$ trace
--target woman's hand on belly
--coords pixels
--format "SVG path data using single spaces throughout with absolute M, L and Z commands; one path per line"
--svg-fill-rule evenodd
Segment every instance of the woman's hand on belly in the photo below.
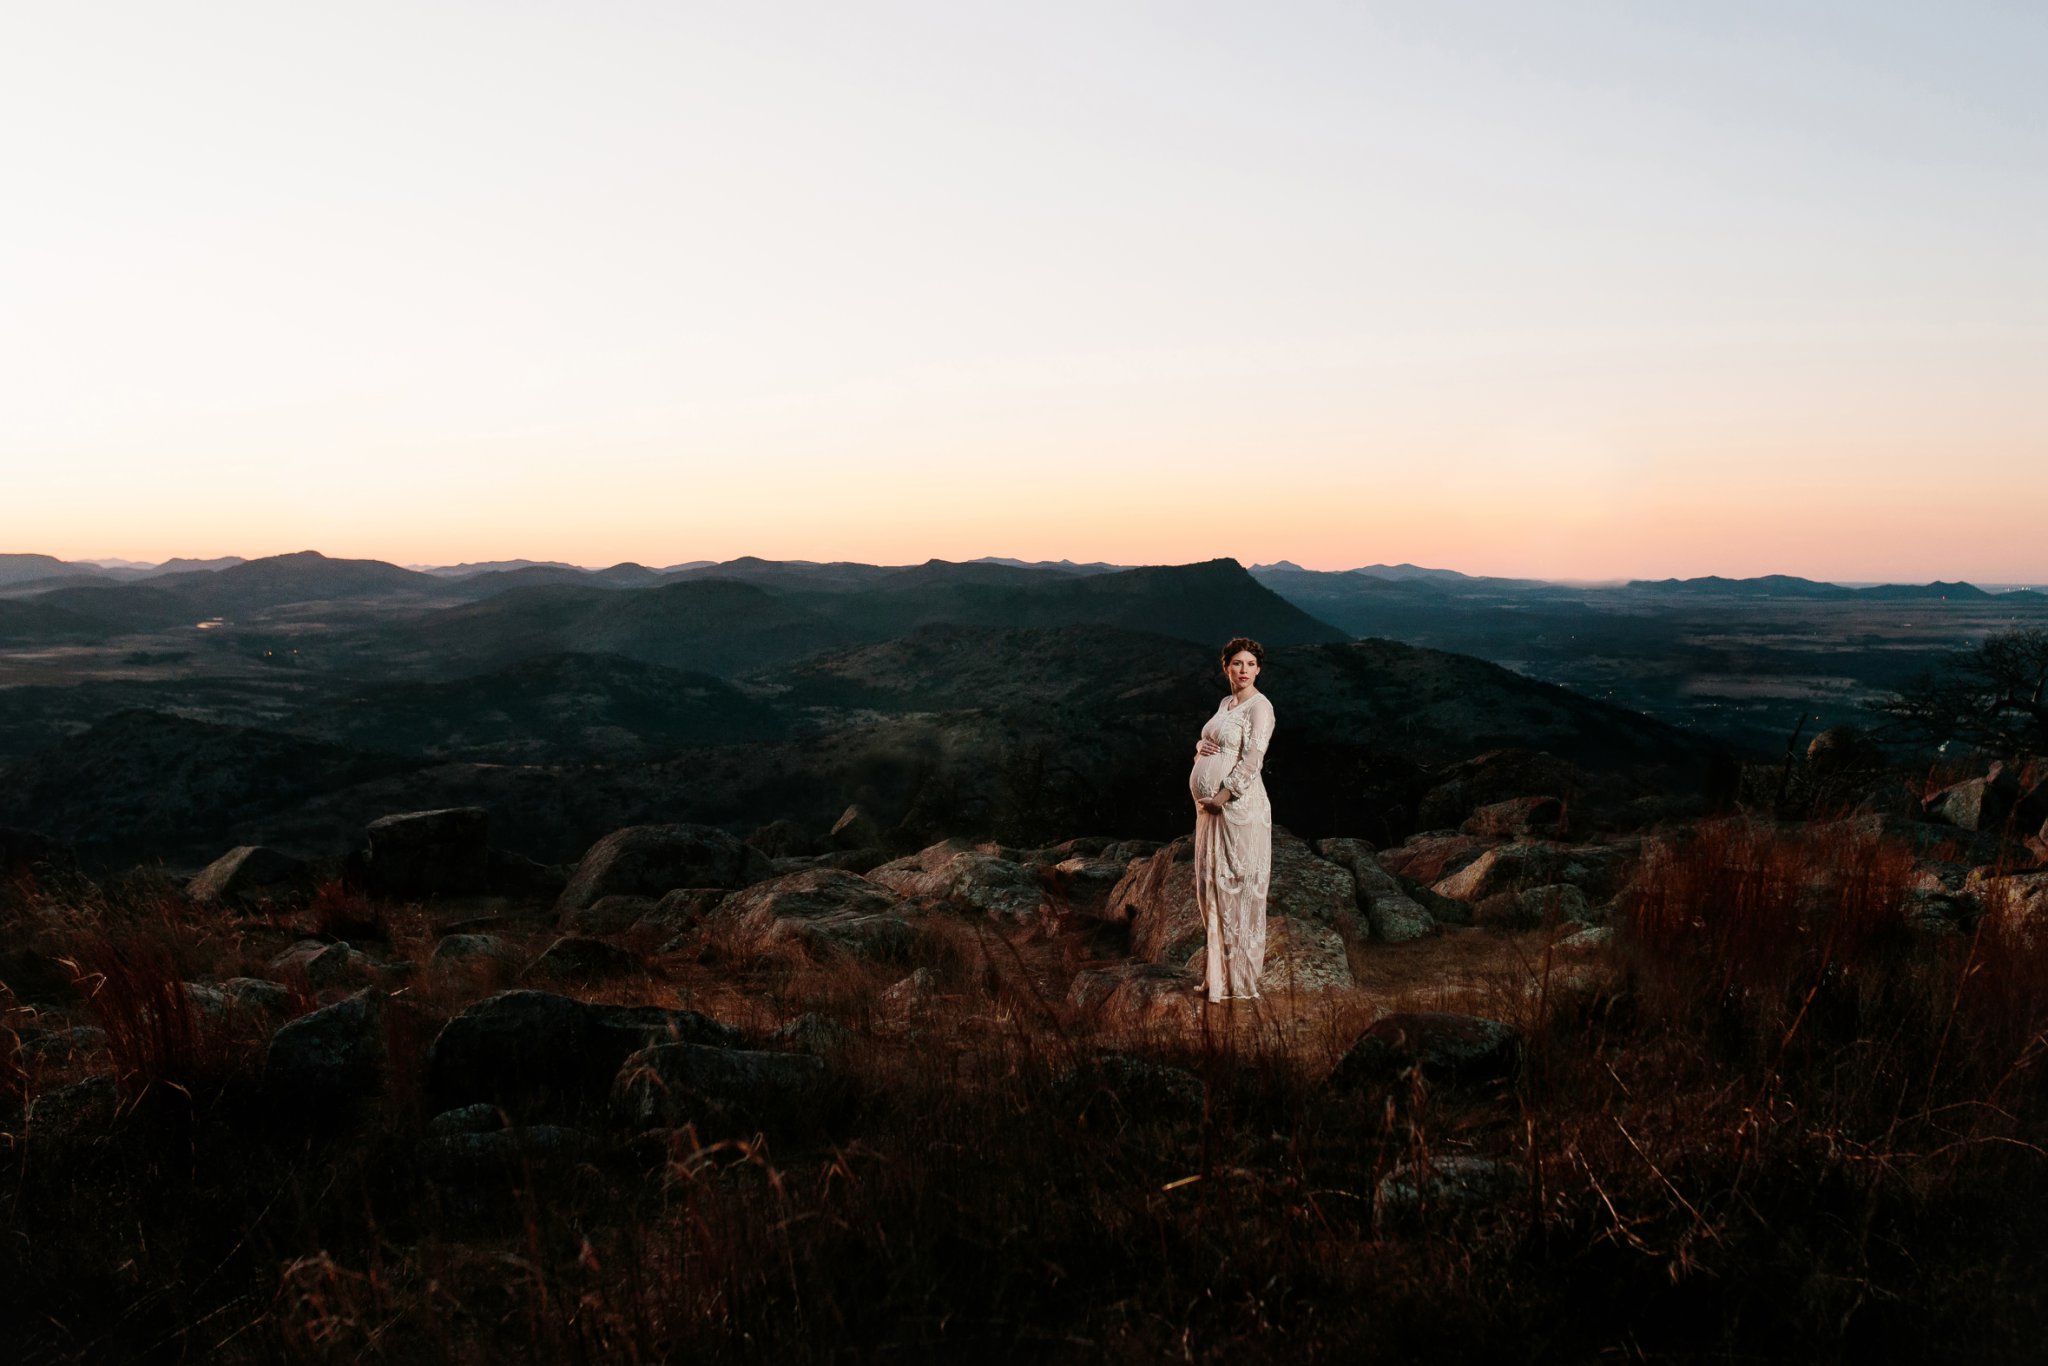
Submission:
M 1221 746 L 1204 735 L 1198 741 L 1195 751 L 1197 757 L 1208 757 L 1221 752 Z

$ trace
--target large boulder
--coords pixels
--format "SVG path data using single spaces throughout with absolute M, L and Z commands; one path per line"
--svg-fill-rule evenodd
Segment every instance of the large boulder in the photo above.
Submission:
M 1360 920 L 1355 874 L 1347 867 L 1318 855 L 1309 844 L 1278 826 L 1272 831 L 1272 860 L 1268 902 L 1268 915 L 1293 917 L 1332 926 L 1347 937 L 1359 939 L 1366 937 Z
M 949 840 L 869 870 L 866 878 L 905 897 L 929 897 L 977 910 L 1018 929 L 1039 925 L 1049 912 L 1045 890 L 1034 870 L 1025 864 L 974 848 L 959 840 Z
M 200 1017 L 212 1024 L 248 1024 L 259 1025 L 281 1021 L 290 1017 L 299 999 L 288 989 L 270 980 L 248 977 L 236 977 L 217 984 L 188 981 L 183 984 L 187 1000 Z
M 1512 1025 L 1483 1017 L 1447 1012 L 1406 1012 L 1387 1015 L 1374 1022 L 1354 1044 L 1331 1075 L 1333 1085 L 1385 1083 L 1412 1067 L 1434 1082 L 1473 1082 L 1509 1076 L 1519 1064 L 1522 1036 Z
M 1478 837 L 1453 831 L 1434 830 L 1419 833 L 1409 838 L 1403 845 L 1377 852 L 1377 861 L 1385 871 L 1420 884 L 1432 884 L 1460 870 L 1480 857 L 1493 843 Z
M 1266 951 L 1258 988 L 1263 997 L 1290 999 L 1355 986 L 1343 937 L 1333 927 L 1303 917 L 1274 915 L 1266 921 Z M 1206 980 L 1207 946 L 1202 947 L 1189 959 L 1187 972 L 1197 983 Z
M 1088 970 L 1077 974 L 1071 985 L 1067 1002 L 1070 1010 L 1104 1033 L 1146 1033 L 1186 1037 L 1200 1030 L 1204 1005 L 1201 983 L 1184 968 L 1163 963 L 1132 962 L 1107 969 Z
M 1109 918 L 1126 921 L 1130 927 L 1130 952 L 1135 959 L 1149 964 L 1181 959 L 1205 938 L 1204 920 L 1195 900 L 1193 836 L 1183 836 L 1131 866 L 1109 895 Z
M 38 1146 L 47 1153 L 78 1142 L 97 1140 L 116 1127 L 124 1112 L 119 1088 L 112 1076 L 96 1076 L 39 1092 L 29 1103 L 26 1116 L 26 1137 L 33 1153 Z
M 558 919 L 558 928 L 569 933 L 600 936 L 621 934 L 658 909 L 661 902 L 653 897 L 628 894 L 614 894 L 601 897 L 588 905 L 569 910 Z
M 267 846 L 238 846 L 214 861 L 187 883 L 186 894 L 197 903 L 248 907 L 264 902 L 306 895 L 313 889 L 310 869 L 305 862 Z
M 1431 889 L 1439 895 L 1464 902 L 1478 902 L 1497 893 L 1518 891 L 1526 887 L 1554 881 L 1567 856 L 1564 846 L 1546 842 L 1521 842 L 1493 847 L 1462 869 L 1435 882 Z
M 1635 846 L 1625 844 L 1572 846 L 1550 841 L 1523 841 L 1489 848 L 1476 860 L 1434 884 L 1431 890 L 1441 897 L 1473 904 L 1500 893 L 1519 893 L 1533 887 L 1562 883 L 1577 887 L 1590 898 L 1603 899 L 1612 894 L 1639 851 Z
M 283 1117 L 318 1120 L 344 1114 L 380 1093 L 385 1082 L 384 1000 L 366 989 L 284 1024 L 271 1039 L 265 1059 L 265 1087 Z
M 346 986 L 359 987 L 380 981 L 386 970 L 385 963 L 345 942 L 331 942 L 315 939 L 301 939 L 281 952 L 269 962 L 270 971 L 289 976 L 302 976 L 306 984 L 317 990 Z
M 1562 839 L 1568 829 L 1564 802 L 1553 796 L 1527 796 L 1485 805 L 1476 809 L 1462 824 L 1464 832 L 1486 838 L 1509 839 L 1523 838 Z
M 491 889 L 492 861 L 488 840 L 488 815 L 482 807 L 459 807 L 385 815 L 367 825 L 368 855 L 362 870 L 370 890 L 389 897 L 417 897 L 480 894 Z
M 2001 829 L 2013 813 L 2021 795 L 2017 783 L 2001 769 L 1988 776 L 1966 780 L 1939 791 L 1924 802 L 1924 811 L 1929 818 L 1973 832 L 1995 832 Z
M 1053 851 L 1057 856 L 1048 860 L 1047 878 L 1052 899 L 1065 913 L 1122 923 L 1129 910 L 1114 903 L 1111 896 L 1135 861 L 1150 856 L 1160 846 L 1150 841 L 1099 842 L 1069 841 L 1072 846 L 1101 843 L 1097 848 L 1074 847 Z
M 897 911 L 902 899 L 895 891 L 855 874 L 833 869 L 814 869 L 768 880 L 728 895 L 717 909 L 721 922 L 729 918 L 735 939 L 758 948 L 783 939 L 793 939 L 814 950 L 847 952 L 866 957 L 899 958 L 908 950 L 912 929 Z
M 659 1042 L 693 1042 L 728 1047 L 740 1039 L 736 1030 L 694 1012 L 594 1004 L 542 991 L 524 990 L 500 993 L 481 1001 L 447 1022 L 428 1049 L 426 1071 L 428 1096 L 442 1109 L 482 1102 L 529 1114 L 555 1109 L 575 1110 L 603 1098 L 624 1058 L 637 1050 Z
M 1349 838 L 1328 838 L 1316 845 L 1323 857 L 1349 870 L 1354 882 L 1355 893 L 1372 939 L 1388 943 L 1409 942 L 1435 933 L 1438 928 L 1434 915 L 1408 892 L 1400 880 L 1380 866 L 1375 852 L 1367 842 Z
M 668 824 L 629 827 L 605 836 L 586 852 L 557 902 L 557 913 L 565 916 L 610 895 L 623 894 L 659 898 L 675 888 L 742 887 L 773 874 L 767 856 L 722 830 L 702 825 Z
M 611 1091 L 614 1114 L 632 1128 L 769 1124 L 798 1118 L 813 1108 L 830 1074 L 825 1061 L 808 1053 L 759 1051 L 678 1043 L 651 1046 L 631 1054 L 620 1065 Z

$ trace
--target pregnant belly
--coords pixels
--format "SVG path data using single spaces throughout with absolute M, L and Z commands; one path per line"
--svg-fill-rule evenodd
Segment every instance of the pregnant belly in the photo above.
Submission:
M 1221 787 L 1235 760 L 1235 756 L 1226 752 L 1197 758 L 1192 767 L 1189 786 L 1191 795 L 1197 799 L 1214 795 Z

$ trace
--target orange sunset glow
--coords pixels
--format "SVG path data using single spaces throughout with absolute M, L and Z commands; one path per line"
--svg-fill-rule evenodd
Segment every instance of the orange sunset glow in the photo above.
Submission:
M 188 15 L 135 6 L 110 23 L 58 8 L 26 19 L 0 62 L 12 176 L 0 356 L 9 380 L 4 548 L 81 559 L 323 552 L 432 564 L 523 557 L 596 565 L 765 557 L 898 563 L 988 555 L 1133 563 L 1232 558 L 1330 569 L 1400 561 L 1550 578 L 1786 573 L 1845 580 L 2048 579 L 2037 510 L 2048 503 L 2048 262 L 2031 241 L 2048 201 L 2042 89 L 2021 56 L 2040 21 L 2014 9 L 1950 17 L 1740 14 L 1651 7 L 1301 6 L 1289 22 L 1169 6 L 1013 10 L 897 4 L 714 14 L 693 9 L 584 14 L 374 6 L 320 19 L 244 4 Z

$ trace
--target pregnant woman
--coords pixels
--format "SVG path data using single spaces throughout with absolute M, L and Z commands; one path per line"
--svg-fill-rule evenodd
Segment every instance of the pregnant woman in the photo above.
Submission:
M 1195 865 L 1196 901 L 1205 918 L 1207 944 L 1205 989 L 1209 1000 L 1257 999 L 1265 946 L 1266 905 L 1271 863 L 1271 807 L 1260 775 L 1261 765 L 1275 725 L 1273 707 L 1255 687 L 1264 657 L 1260 643 L 1239 636 L 1222 649 L 1223 669 L 1231 690 L 1202 730 L 1189 785 L 1196 804 Z

